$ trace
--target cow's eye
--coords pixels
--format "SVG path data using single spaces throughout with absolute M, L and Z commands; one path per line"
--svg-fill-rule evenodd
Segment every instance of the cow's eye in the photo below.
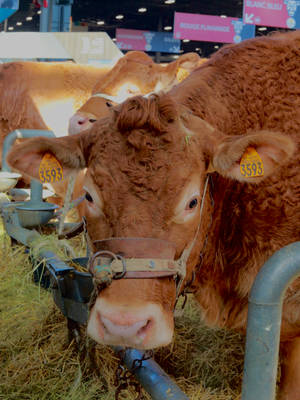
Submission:
M 92 123 L 96 122 L 98 120 L 94 119 L 89 119 L 89 122 Z
M 87 192 L 85 194 L 85 198 L 88 202 L 92 203 L 93 201 L 93 199 L 91 195 Z
M 191 210 L 195 208 L 195 206 L 196 208 L 198 204 L 198 200 L 197 198 L 193 198 L 193 199 L 189 201 L 186 208 L 187 210 Z
M 106 106 L 108 107 L 112 107 L 114 105 L 112 103 L 108 102 L 106 102 Z

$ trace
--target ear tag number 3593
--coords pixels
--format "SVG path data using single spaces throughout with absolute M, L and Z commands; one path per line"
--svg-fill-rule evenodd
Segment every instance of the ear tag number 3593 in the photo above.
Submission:
M 244 153 L 240 162 L 240 171 L 243 177 L 249 178 L 254 177 L 259 177 L 264 175 L 264 168 L 262 160 L 257 151 L 253 147 L 249 147 Z
M 46 153 L 43 157 L 40 164 L 39 169 L 39 177 L 41 182 L 44 183 L 54 183 L 63 180 L 63 172 L 62 167 L 60 163 L 52 154 L 48 153 Z

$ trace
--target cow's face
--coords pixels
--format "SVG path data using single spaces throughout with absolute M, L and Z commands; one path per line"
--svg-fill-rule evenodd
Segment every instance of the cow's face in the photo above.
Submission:
M 106 76 L 99 81 L 94 88 L 92 97 L 72 116 L 69 122 L 69 134 L 76 134 L 91 127 L 94 122 L 99 119 L 110 115 L 111 107 L 122 102 L 126 99 L 138 95 L 142 95 L 163 90 L 167 90 L 180 81 L 203 62 L 196 53 L 187 53 L 177 59 L 166 66 L 154 63 L 149 56 L 142 52 L 133 51 L 128 53 L 108 72 Z
M 102 129 L 96 145 L 91 151 L 89 164 L 84 185 L 87 195 L 85 214 L 87 222 L 87 228 L 92 242 L 105 238 L 151 238 L 145 245 L 145 253 L 141 255 L 138 242 L 134 251 L 130 247 L 131 240 L 120 243 L 118 249 L 112 241 L 110 250 L 132 257 L 165 258 L 156 252 L 157 243 L 151 239 L 161 239 L 165 245 L 162 251 L 168 251 L 169 247 L 174 248 L 174 254 L 167 257 L 177 260 L 193 240 L 199 223 L 199 213 L 207 162 L 204 155 L 199 157 L 198 146 L 202 145 L 196 138 L 190 137 L 191 132 L 182 130 L 183 123 L 175 120 L 171 130 L 161 134 L 160 130 L 168 127 L 167 119 L 164 126 L 147 128 L 131 129 L 131 124 L 138 121 L 127 121 L 129 108 L 126 112 L 122 110 L 114 129 Z M 172 276 L 152 279 L 126 279 L 116 280 L 100 293 L 91 312 L 88 325 L 88 333 L 96 340 L 105 343 L 144 348 L 152 348 L 170 343 L 173 332 L 173 313 L 176 289 L 175 281 Z M 200 234 L 189 259 L 187 279 L 191 280 L 192 274 L 204 236 Z
M 69 171 L 87 167 L 87 172 L 84 184 L 86 192 L 86 211 L 87 229 L 95 251 L 99 249 L 97 241 L 110 238 L 105 249 L 128 258 L 156 258 L 179 259 L 186 248 L 192 247 L 187 263 L 186 282 L 190 280 L 199 260 L 199 255 L 210 225 L 212 207 L 208 194 L 204 200 L 200 226 L 200 206 L 208 169 L 214 169 L 230 178 L 245 180 L 237 166 L 247 146 L 254 145 L 264 161 L 265 177 L 272 172 L 272 168 L 290 155 L 294 148 L 290 141 L 280 135 L 267 132 L 233 138 L 224 137 L 203 121 L 186 112 L 182 113 L 167 94 L 148 98 L 138 97 L 127 101 L 115 111 L 113 117 L 97 122 L 90 131 L 79 135 L 56 139 L 31 139 L 12 150 L 8 157 L 8 161 L 12 167 L 34 177 L 38 176 L 39 163 L 45 153 L 53 153 L 62 165 L 66 176 Z M 168 344 L 171 340 L 173 332 L 173 310 L 176 298 L 176 287 L 174 277 L 150 278 L 113 280 L 109 286 L 100 291 L 91 310 L 88 323 L 88 333 L 98 342 L 146 349 Z M 135 243 L 133 237 L 143 241 Z M 252 181 L 256 182 L 263 178 L 259 177 Z

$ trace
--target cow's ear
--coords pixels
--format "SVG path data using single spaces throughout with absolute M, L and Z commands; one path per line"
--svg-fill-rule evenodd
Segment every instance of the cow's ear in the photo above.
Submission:
M 187 76 L 201 64 L 201 59 L 197 53 L 190 52 L 185 54 L 181 56 L 176 60 L 170 63 L 165 67 L 164 66 L 165 72 L 166 72 L 171 76 L 177 77 L 176 78 L 178 82 L 179 82 L 186 78 Z
M 85 167 L 84 151 L 82 149 L 82 134 L 57 138 L 50 138 L 40 137 L 23 140 L 22 143 L 14 145 L 7 155 L 7 162 L 12 169 L 21 173 L 22 175 L 39 180 L 43 182 L 56 182 L 66 177 L 72 172 L 77 171 Z
M 252 183 L 256 183 L 269 176 L 280 166 L 287 162 L 292 156 L 296 148 L 295 144 L 291 138 L 280 133 L 261 131 L 258 133 L 227 137 L 221 140 L 214 150 L 212 158 L 212 166 L 214 170 L 224 176 L 246 182 Z

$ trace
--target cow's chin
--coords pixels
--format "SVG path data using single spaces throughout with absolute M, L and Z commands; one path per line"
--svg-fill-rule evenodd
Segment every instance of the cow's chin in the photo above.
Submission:
M 109 302 L 104 298 L 98 297 L 90 313 L 87 329 L 87 334 L 99 343 L 107 345 L 115 345 L 140 349 L 145 350 L 168 345 L 172 340 L 174 328 L 173 316 L 172 312 L 164 310 L 161 305 L 154 303 L 143 303 L 142 301 L 136 305 L 127 304 L 123 306 Z

